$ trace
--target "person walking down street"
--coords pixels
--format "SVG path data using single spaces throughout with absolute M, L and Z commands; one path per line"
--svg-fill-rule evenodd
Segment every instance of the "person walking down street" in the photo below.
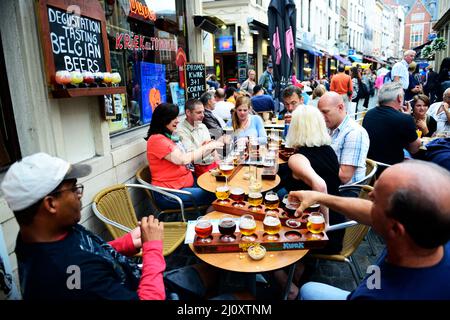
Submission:
M 370 68 L 366 68 L 362 77 L 362 81 L 365 85 L 368 91 L 364 99 L 364 100 L 363 106 L 366 111 L 368 109 L 369 105 L 370 98 L 374 96 L 375 94 L 375 76 Z
M 19 276 L 23 299 L 29 300 L 165 300 L 165 292 L 163 277 L 165 262 L 162 252 L 163 246 L 163 223 L 152 216 L 142 218 L 139 226 L 124 236 L 108 243 L 78 224 L 81 218 L 81 200 L 84 188 L 76 179 L 90 175 L 91 169 L 90 165 L 71 164 L 62 159 L 51 156 L 45 153 L 37 153 L 26 157 L 12 165 L 7 172 L 1 185 L 1 190 L 19 225 L 15 251 L 17 257 Z M 130 258 L 142 249 L 142 269 Z
M 424 92 L 430 99 L 430 104 L 434 103 L 436 101 L 438 92 L 439 90 L 439 74 L 434 71 L 432 66 L 431 65 L 427 67 L 427 70 L 425 82 L 423 87 L 424 91 Z
M 353 85 L 351 77 L 345 73 L 345 67 L 343 64 L 339 64 L 338 69 L 338 73 L 331 78 L 330 90 L 338 93 L 343 98 L 347 113 L 349 113 L 350 104 L 350 100 L 353 94 Z
M 369 195 L 370 200 L 356 198 L 338 197 L 314 191 L 295 191 L 290 193 L 289 197 L 301 202 L 298 213 L 315 203 L 319 203 L 344 214 L 347 218 L 372 227 L 384 240 L 386 247 L 372 271 L 360 283 L 356 289 L 351 292 L 317 282 L 308 282 L 301 287 L 299 298 L 303 300 L 450 300 L 450 294 L 450 251 L 450 172 L 433 163 L 414 160 L 410 160 L 393 166 L 385 170 L 375 184 L 374 189 Z
M 248 73 L 248 77 L 242 84 L 240 88 L 242 90 L 244 90 L 248 92 L 252 95 L 254 95 L 254 88 L 256 84 L 255 80 L 256 74 L 255 70 L 251 69 L 249 69 Z
M 273 74 L 273 67 L 272 63 L 269 63 L 266 69 L 261 76 L 258 82 L 259 85 L 263 88 L 264 88 L 265 93 L 271 96 L 273 96 L 274 85 Z
M 409 84 L 407 89 L 405 92 L 405 101 L 409 101 L 413 99 L 414 96 L 418 94 L 423 93 L 422 86 L 419 82 L 415 76 L 417 67 L 417 63 L 413 62 L 408 66 L 409 78 Z
M 409 74 L 408 70 L 409 64 L 411 64 L 413 61 L 415 57 L 416 53 L 414 50 L 407 50 L 405 52 L 402 60 L 394 64 L 391 71 L 391 77 L 392 81 L 396 82 L 400 82 L 402 85 L 403 91 L 404 89 L 405 93 L 409 86 Z

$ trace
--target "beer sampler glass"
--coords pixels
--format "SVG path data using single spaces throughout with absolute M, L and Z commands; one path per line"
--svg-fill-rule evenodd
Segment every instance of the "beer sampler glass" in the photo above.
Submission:
M 241 216 L 239 226 L 240 231 L 243 236 L 242 236 L 241 240 L 246 241 L 253 241 L 256 239 L 254 234 L 256 230 L 256 222 L 253 216 L 248 214 Z
M 268 235 L 267 239 L 270 240 L 276 240 L 278 239 L 277 235 L 281 229 L 281 223 L 280 221 L 277 213 L 272 211 L 268 211 L 265 215 L 265 217 L 263 221 L 263 226 L 264 230 Z
M 302 222 L 298 221 L 296 216 L 295 215 L 297 209 L 300 205 L 300 203 L 298 202 L 292 202 L 288 200 L 287 201 L 284 209 L 289 219 L 285 221 L 287 226 L 292 228 L 296 228 L 300 227 L 301 223 Z
M 244 201 L 245 195 L 245 193 L 243 189 L 238 187 L 232 187 L 230 191 L 230 198 L 235 201 L 237 202 L 241 202 Z
M 308 218 L 307 227 L 308 231 L 313 235 L 313 237 L 321 238 L 320 233 L 322 233 L 325 229 L 325 220 L 323 214 L 319 212 L 314 212 L 310 213 Z
M 263 197 L 261 193 L 259 192 L 250 192 L 248 196 L 248 200 L 250 207 L 251 210 L 253 211 L 257 211 L 258 209 L 257 207 L 261 205 L 263 201 Z
M 215 194 L 220 203 L 220 204 L 224 204 L 228 203 L 227 199 L 229 198 L 230 194 L 230 190 L 228 185 L 223 185 L 225 186 L 220 186 L 216 188 L 216 190 Z
M 225 177 L 225 185 L 228 186 L 228 178 L 232 173 L 234 169 L 234 167 L 233 163 L 229 161 L 224 160 L 219 163 L 219 169 L 221 172 Z
M 231 242 L 237 239 L 233 236 L 236 229 L 236 223 L 234 219 L 230 216 L 226 216 L 221 219 L 218 227 L 219 231 L 222 235 L 220 239 L 225 242 Z
M 197 241 L 204 243 L 208 243 L 212 241 L 210 236 L 212 232 L 213 228 L 212 224 L 209 220 L 202 216 L 201 216 L 197 218 L 197 221 L 195 227 L 195 232 L 197 236 Z
M 277 211 L 276 209 L 278 208 L 280 202 L 277 193 L 273 192 L 274 191 L 270 191 L 266 193 L 265 198 L 265 206 L 269 209 Z

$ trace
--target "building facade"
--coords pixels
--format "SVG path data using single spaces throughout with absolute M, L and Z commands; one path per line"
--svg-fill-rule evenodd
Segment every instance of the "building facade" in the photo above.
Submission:
M 406 13 L 404 32 L 404 48 L 406 49 L 413 48 L 419 46 L 428 41 L 428 37 L 432 29 L 432 16 L 427 9 L 421 0 L 417 0 L 407 14 Z

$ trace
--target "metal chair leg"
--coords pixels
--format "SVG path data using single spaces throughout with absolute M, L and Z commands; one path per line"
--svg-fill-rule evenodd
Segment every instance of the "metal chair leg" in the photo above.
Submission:
M 289 293 L 293 278 L 296 265 L 296 263 L 293 263 L 289 268 L 288 278 L 287 281 L 285 290 L 283 294 L 283 300 L 287 300 L 288 295 Z
M 377 254 L 375 247 L 374 241 L 373 234 L 370 233 L 371 229 L 370 229 L 366 236 L 366 238 L 368 242 L 370 249 L 371 252 L 369 253 L 373 256 L 376 256 Z
M 356 271 L 358 276 L 359 276 L 359 280 L 361 280 L 364 276 L 360 267 L 358 263 L 355 258 L 352 257 L 354 256 L 350 256 L 349 259 L 352 263 L 355 268 Z
M 351 271 L 353 278 L 355 282 L 355 287 L 357 287 L 359 285 L 360 279 L 358 275 L 355 267 L 353 263 L 350 259 L 346 259 L 345 261 L 349 267 Z

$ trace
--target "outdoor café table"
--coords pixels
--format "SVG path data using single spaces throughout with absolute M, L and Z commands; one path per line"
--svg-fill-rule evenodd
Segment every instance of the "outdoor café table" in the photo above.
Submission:
M 210 172 L 206 172 L 198 177 L 197 182 L 198 186 L 207 191 L 214 193 L 217 187 L 225 184 L 225 181 L 216 181 L 216 178 Z M 248 187 L 249 183 L 249 179 L 244 179 L 244 175 L 248 170 L 248 166 L 242 166 L 236 174 L 235 176 L 228 180 L 228 184 L 230 188 L 235 187 L 239 187 L 243 189 L 246 194 L 250 193 Z M 268 191 L 276 187 L 280 182 L 280 178 L 277 174 L 275 180 L 261 180 L 262 184 L 262 192 Z M 264 168 L 258 168 L 258 174 L 260 175 Z
M 265 257 L 261 260 L 252 260 L 247 253 L 242 252 L 222 253 L 197 253 L 194 248 L 193 244 L 189 244 L 190 248 L 197 257 L 203 261 L 213 266 L 224 270 L 243 273 L 254 273 L 256 278 L 256 273 L 260 273 L 275 270 L 289 266 L 288 282 L 283 295 L 284 300 L 286 300 L 291 285 L 296 263 L 307 254 L 308 250 L 293 250 L 271 251 L 267 251 Z M 218 211 L 213 211 L 205 215 L 206 218 L 211 219 L 219 219 L 226 214 Z M 263 226 L 262 221 L 256 220 L 257 230 L 262 230 Z M 292 230 L 292 229 L 282 226 L 282 230 Z

